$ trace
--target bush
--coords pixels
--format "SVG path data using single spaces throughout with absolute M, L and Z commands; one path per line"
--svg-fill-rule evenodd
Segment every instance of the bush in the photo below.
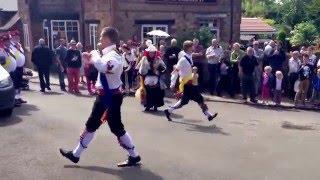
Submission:
M 313 24 L 308 22 L 304 22 L 304 23 L 297 24 L 294 28 L 295 29 L 291 32 L 292 36 L 290 39 L 290 43 L 294 45 L 294 46 L 305 45 L 310 45 L 314 44 L 318 36 L 318 33 L 316 28 Z
M 195 34 L 197 39 L 199 39 L 200 43 L 205 47 L 207 47 L 211 45 L 211 41 L 213 37 L 214 38 L 212 33 L 209 27 L 206 27 L 204 26 L 200 28 Z

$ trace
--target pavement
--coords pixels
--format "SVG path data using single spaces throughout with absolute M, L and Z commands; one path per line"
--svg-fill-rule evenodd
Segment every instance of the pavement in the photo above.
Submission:
M 245 105 L 254 106 L 266 107 L 272 109 L 296 109 L 314 111 L 320 111 L 320 107 L 316 107 L 312 105 L 308 104 L 305 106 L 295 106 L 292 101 L 284 97 L 282 101 L 281 105 L 275 105 L 274 103 L 266 104 L 259 102 L 255 104 L 250 103 Z M 239 96 L 236 98 L 234 98 L 214 96 L 207 94 L 204 93 L 203 96 L 204 96 L 206 101 L 220 102 L 227 103 L 240 104 L 244 104 L 242 98 L 241 100 L 241 96 Z M 50 80 L 52 85 L 59 86 L 59 80 L 57 75 L 56 74 L 52 74 L 51 76 L 51 80 Z M 38 74 L 36 71 L 33 71 L 34 76 L 32 77 L 31 82 L 35 83 L 39 83 Z M 168 92 L 167 95 L 169 94 L 170 97 L 171 92 Z M 66 79 L 65 83 L 68 84 Z
M 61 147 L 73 148 L 77 143 L 82 129 L 90 112 L 94 98 L 86 95 L 78 96 L 60 92 L 58 85 L 52 87 L 53 91 L 41 95 L 38 83 L 31 83 L 31 90 L 22 94 L 29 103 L 15 109 L 12 117 L 0 117 L 1 144 L 0 153 L 0 180 L 59 180 L 72 179 L 85 180 L 89 179 L 128 180 L 268 180 L 282 180 L 286 179 L 295 180 L 319 180 L 320 144 L 319 145 L 320 131 L 319 112 L 307 111 L 296 109 L 274 109 L 263 106 L 207 101 L 210 109 L 219 112 L 219 116 L 212 122 L 207 122 L 196 103 L 191 103 L 183 109 L 177 110 L 173 116 L 174 122 L 168 122 L 165 118 L 161 108 L 159 113 L 145 113 L 135 98 L 126 96 L 122 109 L 122 116 L 126 129 L 133 136 L 136 147 L 143 159 L 141 167 L 127 168 L 123 169 L 116 167 L 116 163 L 126 158 L 126 152 L 122 150 L 106 125 L 102 126 L 97 132 L 95 138 L 81 158 L 80 162 L 75 165 L 62 158 L 57 150 Z M 167 98 L 165 104 L 172 104 L 176 100 Z

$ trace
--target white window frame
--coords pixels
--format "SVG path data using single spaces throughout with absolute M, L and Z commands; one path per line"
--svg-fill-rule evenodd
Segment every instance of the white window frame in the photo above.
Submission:
M 141 40 L 143 43 L 144 39 L 145 41 L 143 31 L 145 27 L 152 27 L 152 30 L 156 30 L 158 27 L 165 28 L 165 32 L 169 33 L 168 32 L 168 25 L 166 24 L 142 24 L 141 27 Z M 153 36 L 151 40 L 152 40 L 153 43 L 156 43 L 157 37 L 155 36 Z
M 96 49 L 98 39 L 96 38 L 98 38 L 97 34 L 98 30 L 98 24 L 94 23 L 90 23 L 89 26 L 89 35 L 90 45 L 93 45 L 93 48 Z
M 30 40 L 29 29 L 28 24 L 23 24 L 24 39 L 24 48 L 28 50 L 29 52 L 30 50 Z
M 57 23 L 56 22 L 58 23 L 63 22 L 65 27 L 65 32 L 67 32 L 67 22 L 71 22 L 71 23 L 75 22 L 77 23 L 78 33 L 78 41 L 81 42 L 80 29 L 79 21 L 77 20 L 52 20 L 50 21 L 51 29 L 51 47 L 54 48 L 53 32 L 53 23 Z M 66 39 L 68 42 L 68 33 L 66 33 Z

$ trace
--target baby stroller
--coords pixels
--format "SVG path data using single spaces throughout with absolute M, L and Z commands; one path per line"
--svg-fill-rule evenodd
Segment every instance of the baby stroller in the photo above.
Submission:
M 21 86 L 22 90 L 27 91 L 30 89 L 29 86 L 29 80 L 32 78 L 33 74 L 31 70 L 26 68 L 24 68 L 23 77 L 21 84 Z

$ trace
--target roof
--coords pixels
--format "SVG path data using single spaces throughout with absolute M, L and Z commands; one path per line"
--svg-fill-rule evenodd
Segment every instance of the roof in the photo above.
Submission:
M 269 25 L 261 19 L 259 18 L 242 18 L 241 22 L 240 31 L 241 34 L 274 34 L 278 31 L 275 28 Z
M 6 31 L 8 30 L 17 23 L 20 19 L 19 13 L 17 12 L 6 24 L 1 27 L 0 26 L 0 31 Z

